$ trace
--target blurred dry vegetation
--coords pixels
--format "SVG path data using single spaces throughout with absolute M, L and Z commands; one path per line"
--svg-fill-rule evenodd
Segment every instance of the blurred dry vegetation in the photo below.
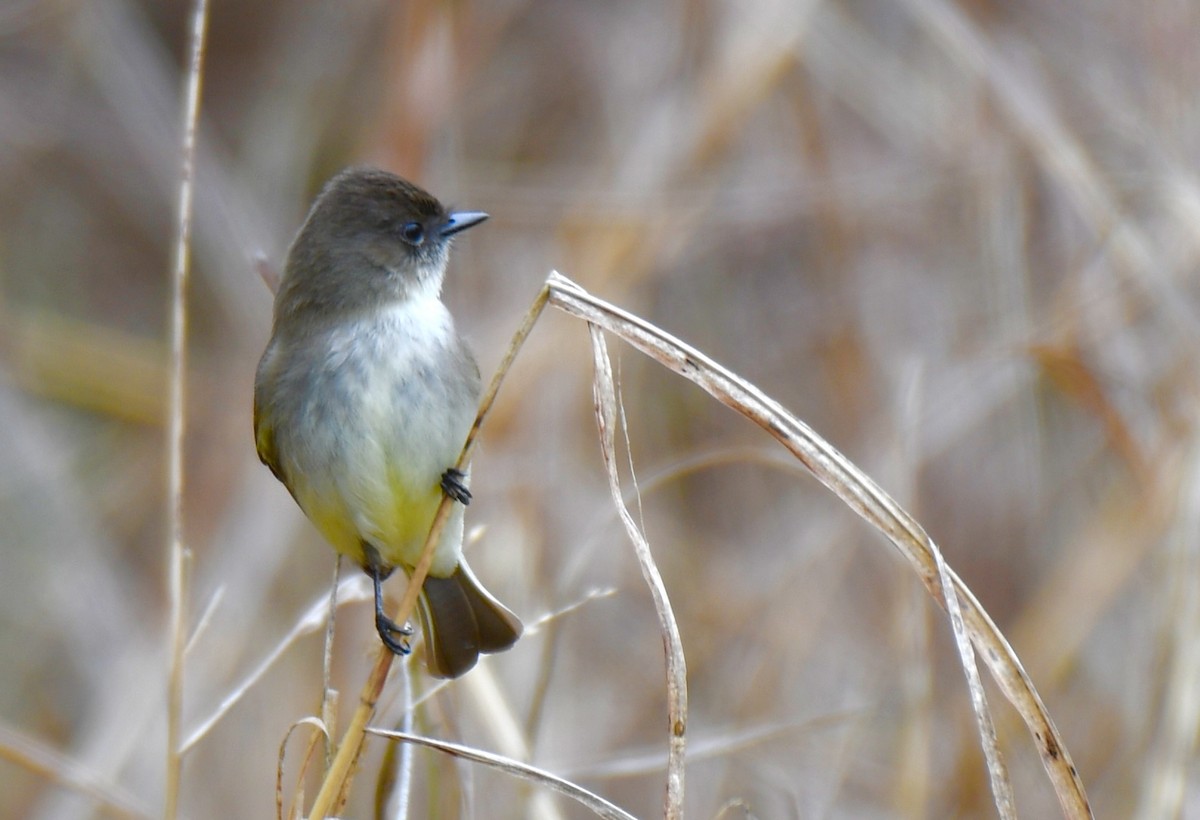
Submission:
M 1101 817 L 1200 812 L 1200 771 L 1192 755 L 1200 658 L 1200 482 L 1197 267 L 1200 257 L 1200 6 L 1186 1 L 784 0 L 357 2 L 214 2 L 203 99 L 190 322 L 185 520 L 192 561 L 189 623 L 212 611 L 186 659 L 184 729 L 194 728 L 328 590 L 333 556 L 254 454 L 250 423 L 252 373 L 269 331 L 270 295 L 253 268 L 259 252 L 277 265 L 319 184 L 343 165 L 371 162 L 416 180 L 452 204 L 489 211 L 493 219 L 457 243 L 445 295 L 488 374 L 550 268 L 673 332 L 755 383 L 830 439 L 916 515 L 1012 641 L 1055 717 Z M 163 520 L 167 312 L 187 7 L 183 2 L 7 0 L 0 13 L 0 758 L 32 742 L 61 756 L 36 773 L 28 762 L 0 761 L 0 816 L 39 818 L 103 817 L 97 801 L 61 784 L 78 774 L 138 816 L 162 805 L 167 602 Z M 993 812 L 966 689 L 944 617 L 889 546 L 811 479 L 763 433 L 640 355 L 613 344 L 648 534 L 680 621 L 690 680 L 688 802 L 690 817 L 991 817 Z M 579 323 L 548 311 L 519 359 L 480 444 L 469 523 L 487 528 L 470 550 L 477 574 L 528 622 L 588 599 L 486 664 L 537 765 L 580 782 L 641 817 L 660 814 L 666 739 L 662 645 L 651 602 L 608 495 L 596 440 L 587 334 Z M 277 750 L 290 724 L 319 708 L 322 638 L 312 633 L 296 642 L 186 756 L 181 804 L 190 818 L 272 816 Z M 535 789 L 423 750 L 416 754 L 413 816 L 528 817 Z M 487 749 L 498 748 L 489 707 L 468 675 L 421 705 L 416 729 Z M 1052 817 L 1058 808 L 1027 733 L 990 689 L 1022 815 Z M 352 603 L 339 616 L 333 682 L 351 704 L 376 643 L 365 603 Z M 373 740 L 345 816 L 369 817 L 384 743 Z M 284 786 L 293 791 L 300 743 L 292 742 Z M 390 699 L 376 722 L 393 726 L 399 711 Z M 574 804 L 553 802 L 560 817 L 587 816 Z M 430 683 L 412 666 L 417 694 Z

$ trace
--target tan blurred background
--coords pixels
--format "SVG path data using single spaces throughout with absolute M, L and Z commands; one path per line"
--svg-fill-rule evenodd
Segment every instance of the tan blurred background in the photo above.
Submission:
M 336 2 L 214 2 L 203 99 L 190 322 L 185 522 L 193 557 L 189 623 L 213 612 L 186 659 L 184 730 L 195 728 L 327 591 L 333 556 L 255 455 L 250 426 L 252 375 L 269 330 L 270 295 L 253 268 L 259 252 L 278 266 L 313 194 L 341 166 L 371 162 L 412 178 L 454 205 L 489 211 L 493 219 L 457 243 L 445 296 L 488 373 L 551 268 L 675 333 L 761 387 L 831 440 L 917 516 L 1013 642 L 1058 723 L 1100 817 L 1200 815 L 1200 771 L 1190 753 L 1197 728 L 1198 398 L 1200 215 L 1200 7 L 1188 2 L 883 0 Z M 58 753 L 137 812 L 158 814 L 163 792 L 167 597 L 164 553 L 166 344 L 186 3 L 7 0 L 0 19 L 0 727 Z M 887 543 L 802 472 L 768 437 L 682 380 L 614 343 L 647 530 L 680 620 L 690 679 L 689 817 L 993 817 L 966 688 L 945 619 Z M 532 337 L 482 437 L 469 522 L 487 528 L 471 551 L 476 572 L 529 623 L 611 587 L 486 663 L 538 764 L 592 788 L 640 817 L 660 814 L 667 731 L 661 641 L 649 595 L 608 498 L 593 421 L 587 331 L 574 320 L 548 313 Z M 299 638 L 186 757 L 182 803 L 187 817 L 270 817 L 278 748 L 290 724 L 319 708 L 321 638 Z M 533 810 L 529 786 L 424 752 L 416 756 L 413 816 L 525 817 Z M 0 816 L 39 818 L 105 817 L 95 801 L 24 765 L 0 759 Z M 989 689 L 1023 817 L 1052 817 L 1058 807 L 1028 736 L 994 687 Z M 417 729 L 489 749 L 499 748 L 477 688 L 460 681 L 421 707 Z M 340 615 L 334 683 L 352 703 L 377 640 L 361 602 Z M 346 817 L 369 817 L 382 743 L 373 743 Z M 292 790 L 301 742 L 292 741 L 285 780 Z M 556 799 L 562 817 L 589 816 Z

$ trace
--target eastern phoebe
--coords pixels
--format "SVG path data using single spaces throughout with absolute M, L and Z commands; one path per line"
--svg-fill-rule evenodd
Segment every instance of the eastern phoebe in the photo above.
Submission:
M 291 246 L 274 306 L 272 335 L 258 367 L 253 401 L 258 454 L 334 548 L 358 563 L 374 582 L 376 628 L 384 644 L 396 654 L 407 654 L 409 630 L 384 614 L 381 583 L 397 566 L 412 574 L 444 490 L 456 502 L 444 529 L 419 601 L 430 673 L 453 679 L 474 666 L 480 653 L 508 650 L 522 633 L 522 623 L 479 584 L 462 557 L 464 505 L 469 502 L 468 475 L 453 468 L 475 416 L 480 390 L 479 369 L 439 297 L 452 236 L 488 218 L 483 212 L 448 212 L 432 195 L 397 176 L 375 169 L 347 169 L 332 179 L 317 198 Z

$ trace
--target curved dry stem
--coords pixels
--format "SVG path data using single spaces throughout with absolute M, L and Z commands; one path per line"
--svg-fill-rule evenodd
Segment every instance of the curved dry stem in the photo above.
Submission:
M 681 818 L 683 813 L 687 712 L 686 666 L 679 629 L 662 579 L 649 548 L 649 544 L 624 503 L 616 463 L 615 433 L 617 400 L 611 365 L 602 331 L 594 324 L 589 326 L 592 344 L 595 370 L 593 388 L 597 421 L 604 464 L 613 502 L 635 550 L 643 576 L 650 590 L 660 622 L 666 657 L 666 673 L 668 708 L 668 756 L 664 816 L 670 820 Z
M 318 741 L 323 739 L 327 749 L 332 737 L 325 723 L 318 718 L 308 717 L 295 722 L 288 729 L 280 744 L 277 760 L 276 781 L 276 807 L 278 820 L 283 820 L 294 816 L 294 809 L 303 799 L 302 785 Z M 292 796 L 291 804 L 285 816 L 284 809 L 284 768 L 287 746 L 294 732 L 302 726 L 312 727 L 317 730 L 309 736 L 297 778 L 295 791 Z
M 947 578 L 960 602 L 964 627 L 1004 693 L 1032 732 L 1044 767 L 1056 791 L 1065 816 L 1076 818 L 1092 817 L 1085 790 L 1060 735 L 1016 654 L 971 592 L 948 566 L 939 574 L 934 544 L 918 523 L 862 471 L 801 421 L 756 387 L 664 331 L 593 296 L 555 271 L 547 279 L 550 303 L 561 310 L 603 328 L 670 369 L 691 380 L 715 398 L 755 422 L 785 446 L 822 483 L 852 509 L 885 535 L 909 562 L 936 601 L 945 606 L 941 583 Z
M 944 604 L 954 634 L 956 647 L 965 673 L 991 783 L 993 798 L 1000 816 L 1004 820 L 1016 820 L 1015 798 L 1007 770 L 999 746 L 995 726 L 987 702 L 986 695 L 970 641 L 971 637 L 964 622 L 961 603 L 955 591 L 952 573 L 939 548 L 930 540 L 928 545 L 935 563 L 940 581 Z
M 465 746 L 407 733 L 370 729 L 371 734 L 381 737 L 425 746 L 459 758 L 479 763 L 549 788 L 578 802 L 606 820 L 635 820 L 633 816 L 601 797 L 571 782 L 546 771 L 515 760 Z

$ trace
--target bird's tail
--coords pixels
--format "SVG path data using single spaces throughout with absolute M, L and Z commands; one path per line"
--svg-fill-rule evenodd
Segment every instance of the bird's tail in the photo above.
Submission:
M 480 653 L 493 653 L 509 649 L 522 634 L 523 627 L 519 619 L 481 586 L 463 559 L 452 575 L 446 578 L 426 577 L 420 599 L 420 612 L 426 645 L 427 666 L 431 674 L 440 678 L 457 678 L 476 665 Z

